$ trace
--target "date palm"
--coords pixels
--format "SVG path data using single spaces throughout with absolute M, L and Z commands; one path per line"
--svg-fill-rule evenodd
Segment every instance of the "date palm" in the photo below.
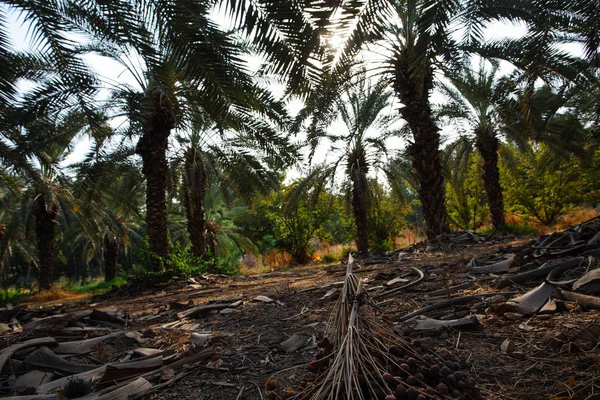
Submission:
M 299 193 L 316 184 L 320 185 L 333 181 L 340 166 L 345 166 L 345 176 L 351 184 L 351 202 L 356 230 L 357 250 L 362 253 L 369 252 L 369 232 L 368 221 L 370 196 L 367 176 L 370 171 L 383 167 L 379 161 L 386 155 L 385 139 L 398 133 L 396 124 L 400 121 L 397 115 L 392 114 L 393 93 L 383 81 L 370 82 L 364 69 L 352 79 L 346 87 L 346 91 L 341 93 L 335 100 L 335 108 L 329 113 L 328 120 L 332 124 L 339 115 L 345 128 L 343 132 L 337 131 L 333 134 L 333 127 L 329 129 L 315 129 L 308 134 L 311 153 L 315 152 L 320 143 L 328 140 L 331 144 L 328 154 L 329 158 L 325 163 L 311 171 L 305 180 L 299 183 L 295 191 Z M 326 125 L 326 121 L 321 119 L 320 124 Z
M 418 184 L 417 189 L 426 223 L 426 232 L 429 237 L 434 237 L 448 230 L 443 174 L 439 146 L 439 130 L 432 116 L 429 96 L 434 84 L 434 65 L 453 50 L 453 42 L 450 38 L 450 24 L 459 22 L 465 14 L 463 3 L 443 0 L 439 1 L 411 0 L 400 2 L 381 0 L 373 0 L 350 5 L 341 5 L 337 24 L 332 25 L 332 31 L 344 36 L 344 43 L 332 54 L 326 68 L 331 77 L 343 77 L 355 60 L 358 53 L 368 45 L 376 43 L 383 49 L 385 66 L 382 71 L 392 83 L 395 94 L 403 105 L 399 112 L 411 128 L 412 139 L 408 149 Z
M 210 234 L 209 224 L 205 214 L 205 204 L 207 193 L 214 186 L 222 189 L 222 199 L 228 199 L 233 197 L 243 200 L 249 200 L 256 191 L 266 192 L 270 188 L 275 188 L 277 183 L 271 168 L 282 168 L 297 157 L 295 148 L 286 141 L 274 140 L 269 143 L 260 143 L 264 136 L 248 134 L 250 132 L 236 129 L 224 129 L 223 126 L 240 126 L 243 122 L 233 118 L 220 127 L 211 122 L 207 115 L 198 113 L 192 121 L 192 131 L 188 134 L 178 134 L 175 139 L 184 148 L 176 156 L 171 165 L 172 169 L 181 171 L 181 185 L 180 190 L 187 221 L 187 230 L 190 238 L 192 255 L 202 257 L 209 248 L 207 238 Z M 270 138 L 277 139 L 277 135 L 273 131 Z
M 132 131 L 138 133 L 137 153 L 141 156 L 146 183 L 146 225 L 153 267 L 158 270 L 164 268 L 169 250 L 167 227 L 166 187 L 168 166 L 166 155 L 169 138 L 173 130 L 184 128 L 191 105 L 202 107 L 218 124 L 231 113 L 245 114 L 247 124 L 239 128 L 258 131 L 255 112 L 279 117 L 282 108 L 275 105 L 270 96 L 254 84 L 242 57 L 244 49 L 240 46 L 241 34 L 268 63 L 263 72 L 289 76 L 289 89 L 306 88 L 311 69 L 316 70 L 309 62 L 313 47 L 320 40 L 319 30 L 314 20 L 307 18 L 298 4 L 275 8 L 276 2 L 269 1 L 253 2 L 239 1 L 231 2 L 188 0 L 82 2 L 54 0 L 42 3 L 34 1 L 2 1 L 21 13 L 32 23 L 36 41 L 48 56 L 49 63 L 59 65 L 58 78 L 47 82 L 32 98 L 54 99 L 53 103 L 60 103 L 75 87 L 74 98 L 81 104 L 92 104 L 83 97 L 95 93 L 97 83 L 78 56 L 84 51 L 97 51 L 119 60 L 140 60 L 138 87 L 123 88 L 112 100 L 123 100 L 127 105 Z M 224 9 L 239 34 L 227 31 L 211 19 L 211 12 L 218 7 Z M 87 34 L 92 40 L 80 46 L 66 33 L 71 30 Z
M 504 206 L 502 188 L 500 184 L 500 173 L 498 165 L 498 152 L 500 145 L 498 134 L 500 121 L 499 109 L 507 99 L 512 90 L 512 85 L 508 85 L 498 74 L 499 63 L 493 61 L 490 66 L 481 61 L 477 69 L 464 68 L 458 73 L 448 76 L 452 85 L 441 84 L 442 91 L 451 101 L 440 109 L 441 116 L 445 114 L 452 117 L 466 120 L 470 131 L 475 141 L 475 146 L 479 153 L 483 162 L 482 178 L 494 229 L 500 229 L 505 225 Z
M 41 116 L 34 121 L 23 123 L 15 123 L 11 126 L 4 125 L 2 131 L 4 138 L 0 153 L 0 163 L 7 175 L 18 179 L 22 187 L 18 193 L 19 203 L 16 218 L 22 226 L 32 226 L 35 233 L 40 274 L 39 281 L 40 289 L 45 290 L 50 288 L 54 279 L 55 248 L 56 230 L 61 214 L 61 209 L 72 208 L 73 198 L 70 191 L 70 179 L 64 172 L 60 165 L 68 154 L 73 138 L 79 135 L 89 127 L 86 116 L 76 112 L 65 115 Z M 19 111 L 15 111 L 14 116 L 22 115 Z

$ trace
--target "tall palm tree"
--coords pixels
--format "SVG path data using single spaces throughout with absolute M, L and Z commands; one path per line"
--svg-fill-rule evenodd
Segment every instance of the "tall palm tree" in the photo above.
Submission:
M 80 87 L 75 97 L 82 104 L 88 104 L 80 93 L 91 94 L 97 86 L 78 56 L 83 52 L 97 51 L 121 61 L 131 59 L 141 60 L 138 88 L 124 88 L 115 98 L 127 102 L 130 121 L 140 135 L 136 150 L 142 159 L 147 188 L 146 199 L 146 223 L 153 267 L 158 270 L 164 268 L 169 249 L 166 218 L 166 187 L 168 166 L 165 154 L 171 132 L 185 126 L 187 112 L 192 104 L 204 108 L 218 124 L 230 113 L 244 114 L 245 118 L 243 129 L 259 131 L 265 128 L 256 125 L 254 111 L 280 118 L 282 108 L 275 105 L 270 96 L 254 84 L 243 60 L 239 36 L 227 31 L 210 19 L 213 8 L 222 6 L 231 17 L 240 35 L 245 34 L 254 50 L 265 56 L 269 66 L 263 71 L 289 76 L 290 89 L 305 88 L 311 69 L 316 70 L 309 62 L 312 47 L 319 43 L 320 33 L 315 21 L 307 18 L 299 6 L 277 7 L 270 1 L 253 2 L 239 1 L 231 2 L 188 0 L 167 1 L 118 1 L 96 2 L 53 1 L 40 5 L 33 1 L 6 2 L 31 22 L 40 45 L 49 54 L 48 61 L 60 65 L 59 77 L 67 83 L 77 83 L 68 87 L 52 81 L 35 92 L 50 99 L 46 92 L 55 86 L 69 94 L 72 87 Z M 66 33 L 69 29 L 89 34 L 92 41 L 79 47 Z M 61 92 L 57 102 L 65 97 Z
M 498 152 L 500 145 L 500 141 L 498 137 L 499 122 L 499 109 L 507 99 L 512 90 L 512 86 L 498 76 L 499 62 L 493 62 L 488 66 L 482 60 L 476 70 L 466 67 L 458 73 L 448 76 L 452 86 L 441 84 L 442 91 L 452 102 L 441 107 L 440 114 L 466 119 L 475 141 L 475 145 L 483 161 L 482 179 L 491 216 L 493 227 L 497 229 L 502 228 L 505 222 L 503 197 L 498 164 Z
M 368 225 L 369 205 L 369 190 L 367 176 L 370 170 L 383 167 L 379 162 L 386 153 L 385 139 L 398 133 L 399 117 L 391 112 L 394 93 L 386 87 L 386 83 L 382 81 L 374 83 L 369 80 L 364 69 L 347 85 L 347 91 L 336 98 L 335 109 L 327 116 L 330 124 L 339 116 L 345 127 L 345 132 L 328 133 L 326 129 L 318 129 L 310 133 L 309 138 L 311 153 L 315 152 L 319 144 L 325 140 L 332 144 L 328 152 L 329 159 L 323 164 L 309 173 L 306 179 L 298 185 L 295 191 L 299 193 L 314 184 L 322 185 L 326 182 L 333 181 L 340 165 L 345 165 L 345 176 L 351 183 L 351 202 L 356 230 L 356 240 L 358 252 L 365 253 L 369 248 L 369 229 Z M 325 121 L 320 122 L 325 125 Z
M 83 132 L 88 126 L 85 115 L 75 112 L 65 115 L 42 116 L 36 120 L 22 125 L 17 123 L 8 129 L 3 130 L 5 147 L 0 155 L 0 163 L 10 163 L 10 173 L 21 180 L 23 187 L 20 194 L 20 203 L 19 217 L 23 226 L 34 223 L 40 272 L 40 289 L 45 290 L 49 289 L 54 279 L 55 248 L 56 228 L 61 209 L 66 207 L 71 208 L 72 198 L 69 178 L 59 166 L 69 153 L 69 147 L 74 138 Z
M 453 42 L 450 38 L 450 26 L 464 16 L 463 2 L 411 0 L 400 2 L 381 0 L 372 0 L 353 5 L 340 5 L 341 16 L 331 28 L 331 35 L 343 35 L 344 44 L 335 49 L 326 67 L 329 76 L 347 76 L 348 67 L 353 64 L 357 54 L 368 44 L 376 43 L 383 46 L 386 66 L 383 71 L 392 82 L 396 96 L 404 106 L 399 111 L 410 127 L 412 138 L 409 148 L 413 168 L 418 184 L 417 188 L 425 218 L 427 235 L 433 237 L 448 230 L 442 165 L 439 148 L 439 130 L 432 117 L 429 97 L 434 81 L 434 65 L 454 49 Z
M 271 168 L 285 168 L 297 155 L 296 149 L 286 141 L 275 141 L 261 144 L 262 136 L 249 135 L 247 131 L 228 129 L 228 126 L 238 127 L 243 123 L 234 116 L 218 126 L 204 113 L 198 112 L 192 120 L 191 132 L 176 135 L 176 141 L 184 147 L 181 156 L 176 156 L 171 165 L 172 170 L 181 169 L 181 196 L 187 219 L 187 229 L 192 245 L 191 251 L 194 256 L 203 256 L 207 250 L 207 223 L 204 203 L 208 189 L 214 186 L 223 189 L 223 199 L 234 197 L 248 201 L 256 191 L 266 192 L 269 188 L 276 188 L 277 182 Z
M 427 236 L 432 237 L 448 230 L 442 167 L 439 148 L 440 142 L 439 129 L 431 113 L 430 94 L 434 87 L 436 74 L 455 73 L 466 59 L 463 55 L 471 53 L 482 54 L 489 58 L 505 59 L 529 73 L 531 85 L 538 76 L 563 76 L 573 80 L 582 66 L 581 62 L 555 45 L 562 39 L 551 32 L 553 17 L 547 11 L 553 7 L 557 13 L 559 1 L 550 6 L 545 2 L 517 2 L 497 0 L 487 2 L 443 0 L 408 0 L 400 2 L 385 0 L 372 0 L 360 2 L 344 3 L 338 6 L 337 17 L 329 27 L 329 35 L 344 43 L 330 52 L 325 65 L 326 75 L 345 79 L 349 66 L 355 63 L 358 54 L 367 47 L 382 56 L 385 67 L 379 69 L 389 76 L 399 100 L 405 106 L 399 110 L 410 127 L 412 139 L 408 149 L 418 184 L 417 189 L 426 223 Z M 518 39 L 506 39 L 485 43 L 485 28 L 488 23 L 498 21 L 524 21 L 529 28 L 528 36 Z M 317 100 L 312 109 L 324 108 Z M 573 0 L 580 5 L 587 1 Z

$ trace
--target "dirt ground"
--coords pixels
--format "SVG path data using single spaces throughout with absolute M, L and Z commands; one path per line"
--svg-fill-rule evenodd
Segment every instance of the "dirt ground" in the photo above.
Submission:
M 174 381 L 147 394 L 144 399 L 210 399 L 261 400 L 266 398 L 264 391 L 265 382 L 274 374 L 290 382 L 297 381 L 304 370 L 303 365 L 313 358 L 335 300 L 321 298 L 344 277 L 345 266 L 339 263 L 327 266 L 312 265 L 264 274 L 234 277 L 210 276 L 206 280 L 183 281 L 149 292 L 122 298 L 123 293 L 115 293 L 88 307 L 116 307 L 130 317 L 134 327 L 150 339 L 148 346 L 178 351 L 193 351 L 189 338 L 193 332 L 212 332 L 212 337 L 207 345 L 215 350 L 216 355 L 208 364 L 191 366 L 179 373 Z M 395 324 L 400 336 L 418 337 L 432 349 L 445 349 L 460 358 L 470 369 L 485 397 L 491 399 L 600 399 L 600 387 L 595 385 L 600 378 L 599 350 L 597 345 L 585 349 L 577 345 L 585 334 L 592 335 L 592 343 L 596 343 L 600 329 L 598 311 L 586 311 L 574 304 L 568 304 L 565 311 L 526 318 L 516 313 L 508 313 L 501 317 L 493 314 L 489 305 L 507 298 L 498 296 L 432 312 L 428 316 L 443 319 L 449 319 L 476 314 L 480 326 L 470 330 L 447 329 L 430 333 L 414 333 L 411 322 L 398 323 L 398 318 L 427 304 L 427 292 L 469 281 L 465 265 L 471 258 L 486 259 L 495 254 L 504 254 L 519 246 L 527 246 L 532 238 L 508 239 L 453 248 L 419 250 L 405 254 L 393 254 L 399 261 L 377 263 L 360 267 L 355 272 L 375 291 L 388 280 L 398 276 L 415 279 L 412 267 L 417 267 L 426 274 L 419 284 L 379 301 L 381 317 Z M 243 304 L 224 313 L 216 311 L 180 322 L 172 308 L 183 303 L 198 305 L 243 295 Z M 474 279 L 475 285 L 461 294 L 472 294 L 495 291 L 490 285 L 496 277 L 488 275 Z M 281 348 L 281 343 L 293 336 L 301 338 L 299 348 L 288 353 Z M 260 294 L 275 301 L 269 303 L 251 300 Z M 500 346 L 508 339 L 509 350 L 503 351 Z M 516 289 L 521 290 L 534 287 L 536 283 Z
M 569 301 L 560 301 L 557 310 L 547 313 L 539 312 L 528 318 L 514 312 L 497 313 L 498 306 L 511 297 L 537 286 L 541 280 L 495 289 L 499 276 L 493 274 L 469 275 L 467 264 L 474 258 L 480 262 L 517 256 L 537 242 L 532 238 L 496 238 L 480 243 L 421 244 L 392 253 L 359 261 L 354 273 L 364 281 L 380 318 L 395 326 L 398 336 L 408 340 L 417 339 L 437 353 L 447 353 L 466 367 L 486 399 L 600 399 L 600 351 L 598 347 L 600 328 L 598 312 Z M 142 399 L 255 400 L 268 399 L 264 384 L 272 377 L 282 386 L 295 386 L 306 372 L 305 364 L 314 357 L 335 302 L 335 293 L 345 275 L 346 267 L 343 262 L 329 265 L 310 265 L 260 274 L 237 276 L 208 275 L 191 279 L 176 279 L 169 283 L 150 287 L 143 284 L 133 284 L 74 306 L 55 306 L 46 315 L 83 311 L 116 309 L 125 321 L 125 328 L 140 331 L 144 348 L 158 349 L 179 359 L 211 348 L 214 355 L 203 362 L 194 362 L 150 378 L 154 387 Z M 428 332 L 416 332 L 416 318 L 401 323 L 402 317 L 422 307 L 445 299 L 447 288 L 468 282 L 471 286 L 456 293 L 455 297 L 486 294 L 464 303 L 427 312 L 425 316 L 442 320 L 472 317 L 475 323 L 467 329 L 446 328 Z M 97 347 L 92 354 L 70 360 L 80 363 L 99 364 L 132 360 L 134 348 L 117 342 Z M 61 317 L 51 328 L 56 332 L 65 332 L 64 326 L 85 326 L 78 320 Z M 215 302 L 221 304 L 234 302 L 232 306 L 219 307 L 185 316 L 180 313 Z M 387 295 L 390 286 L 386 283 L 395 278 L 415 285 Z M 24 341 L 33 335 L 24 324 L 21 336 Z M 15 342 L 15 338 L 4 337 L 3 349 Z M 59 341 L 74 339 L 67 334 L 53 336 Z M 424 273 L 424 278 L 417 282 L 416 268 Z M 542 263 L 541 259 L 530 263 L 535 267 Z M 442 290 L 442 296 L 430 292 Z

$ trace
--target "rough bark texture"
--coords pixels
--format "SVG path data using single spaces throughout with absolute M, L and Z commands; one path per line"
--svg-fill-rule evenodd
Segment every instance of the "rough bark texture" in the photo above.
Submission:
M 5 251 L 4 252 L 5 246 L 5 245 L 4 241 L 6 236 L 5 231 L 6 233 L 6 229 L 5 225 L 1 224 L 0 225 L 0 287 L 2 286 L 3 280 L 3 273 L 4 275 L 3 267 L 3 263 Z
M 59 210 L 58 204 L 55 201 L 48 205 L 44 196 L 40 195 L 36 200 L 34 213 L 36 225 L 36 230 L 38 253 L 40 268 L 40 278 L 39 280 L 40 290 L 50 290 L 54 279 L 54 252 L 55 230 L 56 221 Z
M 352 182 L 352 193 L 351 202 L 354 219 L 357 231 L 357 235 L 356 239 L 357 249 L 359 253 L 367 253 L 369 248 L 368 219 L 368 205 L 367 180 L 366 176 L 368 169 L 366 162 L 366 156 L 364 148 L 360 148 L 357 154 L 354 153 L 350 154 L 348 162 L 348 173 Z
M 187 229 L 192 246 L 192 255 L 200 257 L 205 255 L 207 246 L 206 239 L 206 230 L 205 211 L 203 207 L 203 201 L 206 194 L 207 186 L 207 177 L 205 167 L 198 151 L 193 147 L 187 149 L 184 155 L 185 160 L 184 195 L 184 206 L 186 211 L 187 223 Z
M 503 194 L 500 182 L 500 173 L 498 165 L 498 151 L 500 143 L 495 133 L 491 127 L 487 127 L 476 130 L 476 146 L 483 160 L 483 171 L 482 176 L 488 204 L 494 228 L 502 228 L 505 224 L 505 219 L 503 198 Z
M 407 122 L 412 132 L 413 142 L 408 149 L 412 159 L 412 164 L 418 184 L 417 191 L 421 202 L 423 215 L 425 220 L 427 237 L 432 238 L 449 230 L 445 199 L 445 190 L 441 157 L 439 147 L 440 138 L 438 128 L 432 118 L 428 92 L 433 88 L 433 71 L 429 70 L 424 76 L 422 88 L 415 84 L 406 61 L 408 57 L 406 53 L 397 56 L 395 66 L 395 76 L 394 87 L 399 99 L 405 105 L 401 110 L 402 116 Z
M 105 281 L 111 281 L 117 279 L 118 269 L 119 247 L 119 243 L 116 237 L 109 235 L 105 235 L 104 240 L 104 258 L 105 266 L 104 277 Z
M 140 139 L 137 146 L 137 152 L 142 157 L 143 165 L 142 171 L 146 179 L 146 228 L 151 256 L 151 266 L 154 271 L 160 271 L 165 269 L 165 264 L 169 254 L 169 247 L 166 198 L 168 165 L 166 154 L 169 136 L 174 126 L 174 120 L 169 107 L 159 94 L 150 94 L 152 103 L 151 115 L 144 119 L 143 135 Z

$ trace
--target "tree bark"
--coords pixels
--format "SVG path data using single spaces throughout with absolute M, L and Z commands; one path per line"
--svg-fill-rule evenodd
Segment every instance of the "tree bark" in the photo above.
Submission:
M 363 254 L 367 253 L 369 249 L 368 220 L 368 209 L 366 187 L 367 183 L 366 176 L 359 171 L 352 175 L 352 197 L 351 201 L 353 213 L 357 231 L 357 236 L 356 240 L 358 252 Z
M 168 213 L 166 200 L 168 165 L 166 154 L 169 136 L 174 126 L 174 120 L 168 104 L 159 93 L 152 93 L 147 95 L 152 105 L 151 115 L 143 120 L 143 134 L 138 143 L 136 151 L 142 157 L 143 165 L 142 172 L 146 178 L 146 228 L 149 244 L 151 268 L 157 272 L 165 269 L 169 254 L 169 244 L 167 218 Z
M 442 164 L 439 146 L 440 139 L 438 129 L 431 115 L 431 109 L 429 99 L 429 92 L 433 87 L 433 71 L 430 69 L 426 72 L 422 82 L 422 88 L 414 82 L 413 71 L 408 65 L 408 52 L 397 55 L 395 62 L 395 74 L 394 87 L 399 99 L 405 105 L 401 110 L 401 115 L 407 122 L 412 132 L 413 142 L 409 147 L 409 153 L 412 158 L 412 164 L 418 184 L 418 193 L 426 226 L 426 234 L 428 238 L 433 238 L 449 230 L 445 199 L 445 189 Z
M 186 211 L 187 223 L 187 229 L 192 246 L 191 252 L 193 256 L 201 257 L 205 255 L 207 246 L 206 239 L 206 230 L 205 211 L 203 207 L 203 201 L 205 197 L 207 189 L 207 177 L 205 168 L 200 154 L 195 148 L 191 147 L 185 151 L 184 158 L 185 158 L 184 197 L 184 206 Z
M 35 208 L 34 213 L 36 225 L 36 230 L 38 253 L 40 268 L 40 276 L 39 280 L 40 290 L 49 290 L 54 280 L 54 252 L 55 230 L 56 221 L 59 211 L 58 205 L 54 200 L 51 204 L 47 204 L 43 195 L 39 195 L 35 201 Z
M 4 224 L 0 224 L 0 288 L 2 287 L 4 271 L 3 268 L 3 264 L 5 252 L 5 245 L 4 241 L 6 237 L 6 227 Z
M 475 144 L 483 161 L 483 170 L 482 177 L 492 220 L 492 224 L 494 228 L 502 228 L 505 224 L 505 218 L 502 188 L 500 184 L 500 173 L 498 165 L 498 152 L 500 143 L 495 133 L 492 128 L 488 126 L 477 130 Z
M 119 242 L 115 236 L 109 235 L 105 235 L 104 240 L 104 260 L 105 264 L 104 277 L 105 281 L 111 281 L 117 279 L 118 270 L 119 248 Z

